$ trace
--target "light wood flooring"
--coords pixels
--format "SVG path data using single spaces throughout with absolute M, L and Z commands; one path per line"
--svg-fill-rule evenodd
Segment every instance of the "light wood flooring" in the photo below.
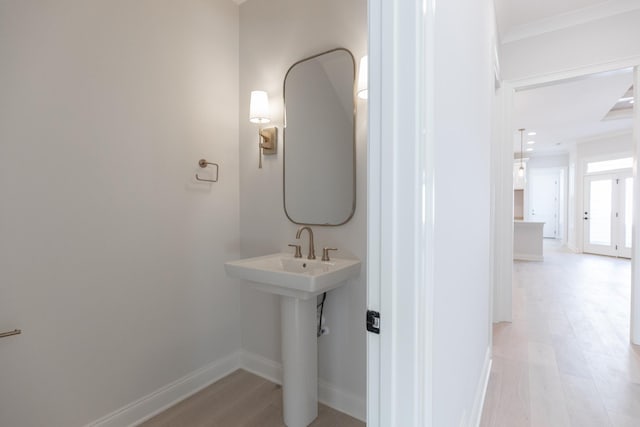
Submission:
M 243 370 L 238 370 L 140 425 L 146 427 L 284 427 L 282 415 L 282 391 L 280 386 L 248 372 Z M 310 426 L 315 427 L 365 427 L 364 423 L 343 413 L 337 411 L 319 403 L 318 417 Z
M 514 262 L 513 322 L 494 325 L 493 362 L 481 426 L 486 427 L 554 427 L 558 426 L 595 427 L 640 427 L 640 347 L 629 344 L 630 278 L 630 260 L 571 253 L 545 241 L 545 262 Z

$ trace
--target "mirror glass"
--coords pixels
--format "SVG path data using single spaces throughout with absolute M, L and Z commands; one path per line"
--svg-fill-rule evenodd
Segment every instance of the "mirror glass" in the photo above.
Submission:
M 355 101 L 354 96 L 355 62 L 352 54 L 347 49 L 339 48 L 297 62 L 287 72 L 284 82 L 285 121 L 284 130 L 284 208 L 287 216 L 293 223 L 313 225 L 341 225 L 350 220 L 355 210 Z

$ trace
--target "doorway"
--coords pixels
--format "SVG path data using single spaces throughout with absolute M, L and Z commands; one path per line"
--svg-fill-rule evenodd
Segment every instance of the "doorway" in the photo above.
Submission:
M 561 197 L 560 192 L 561 170 L 548 168 L 538 169 L 530 168 L 529 197 L 529 212 L 528 219 L 532 221 L 544 222 L 543 231 L 543 237 L 556 239 L 560 237 L 560 215 Z
M 583 161 L 597 157 L 625 154 L 629 155 L 638 143 L 633 128 L 638 126 L 637 110 L 630 109 L 619 112 L 620 96 L 633 100 L 625 95 L 630 86 L 640 87 L 638 80 L 640 71 L 622 62 L 601 67 L 592 67 L 523 80 L 503 83 L 502 101 L 505 109 L 504 136 L 501 142 L 502 153 L 511 159 L 509 169 L 503 168 L 504 179 L 513 179 L 511 167 L 515 152 L 521 151 L 521 143 L 513 129 L 527 128 L 527 137 L 533 130 L 532 142 L 525 141 L 530 160 L 545 157 L 540 167 L 563 167 L 565 171 L 565 183 L 566 213 L 561 213 L 561 237 L 569 249 L 575 252 L 591 252 L 585 246 L 584 216 L 585 208 L 585 176 L 597 174 L 591 171 L 587 172 L 587 164 Z M 514 254 L 504 247 L 511 242 L 500 239 L 495 262 L 501 274 L 496 278 L 494 296 L 494 322 L 512 320 L 512 267 L 508 266 Z M 617 208 L 618 220 L 613 222 L 619 228 L 614 232 L 628 240 L 619 245 L 616 256 L 629 257 L 636 263 L 636 256 L 632 255 L 628 241 L 636 237 L 630 225 L 637 209 L 627 203 L 628 209 Z M 565 111 L 571 114 L 569 123 L 574 133 L 573 141 L 579 141 L 578 145 L 569 145 L 567 133 L 545 141 L 544 136 L 547 130 L 559 129 L 566 124 L 556 122 L 565 117 Z M 512 187 L 497 198 L 497 209 L 513 215 L 514 192 Z M 506 221 L 499 226 L 497 236 L 513 237 L 513 225 Z M 561 165 L 550 159 L 552 150 L 568 152 L 568 159 Z M 590 96 L 596 96 L 604 102 L 603 107 L 588 109 Z M 591 124 L 580 122 L 577 114 L 581 111 L 593 119 Z M 603 86 L 602 82 L 616 86 L 617 95 L 607 95 L 607 86 Z M 537 108 L 534 115 L 518 109 L 522 105 Z M 568 91 L 557 93 L 555 98 L 552 89 L 564 85 Z M 524 214 L 525 220 L 531 212 L 531 206 L 525 206 Z M 628 185 L 628 192 L 638 191 L 638 185 Z M 640 333 L 632 333 L 634 342 L 640 342 Z M 523 123 L 521 117 L 536 120 Z M 632 279 L 632 287 L 639 283 L 637 279 Z M 620 172 L 620 167 L 606 173 Z M 530 201 L 530 197 L 525 196 L 525 205 Z M 640 324 L 633 315 L 632 323 Z M 625 183 L 631 183 L 638 178 L 634 177 Z M 610 97 L 610 102 L 606 103 L 606 97 Z M 595 133 L 596 127 L 603 128 Z
M 631 258 L 632 234 L 632 208 L 633 180 L 631 170 L 623 172 L 598 174 L 584 176 L 584 243 L 583 252 L 593 254 Z

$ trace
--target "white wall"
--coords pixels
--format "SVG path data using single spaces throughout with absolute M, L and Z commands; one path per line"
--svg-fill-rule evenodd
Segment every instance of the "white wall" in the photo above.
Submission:
M 576 212 L 580 212 L 581 208 L 577 207 L 577 147 L 572 145 L 569 149 L 568 157 L 567 182 L 567 247 L 574 252 L 579 252 L 577 240 L 577 227 L 582 225 L 582 219 L 578 220 L 576 216 Z
M 534 169 L 537 168 L 561 168 L 568 167 L 569 155 L 565 153 L 560 154 L 550 155 L 531 156 L 527 162 L 527 170 L 530 168 Z
M 0 2 L 0 243 L 0 330 L 22 327 L 23 335 L 0 341 L 0 426 L 78 426 L 90 422 L 240 348 L 239 292 L 223 271 L 223 261 L 239 257 L 238 112 L 238 8 L 229 0 L 152 1 L 6 0 Z M 210 185 L 192 181 L 201 157 L 220 163 L 220 182 Z
M 244 2 L 240 8 L 240 189 L 240 221 L 242 256 L 255 256 L 289 249 L 286 244 L 294 242 L 297 225 L 288 221 L 284 213 L 282 187 L 282 131 L 283 111 L 282 90 L 285 73 L 294 62 L 335 47 L 345 47 L 353 53 L 357 62 L 367 51 L 367 4 L 365 0 L 352 1 L 332 0 L 319 2 L 310 0 L 270 0 Z M 366 106 L 358 102 L 356 163 L 357 171 L 357 195 L 355 216 L 345 225 L 337 227 L 314 227 L 317 253 L 324 245 L 340 248 L 335 256 L 355 256 L 364 262 L 360 277 L 329 293 L 324 307 L 330 334 L 319 338 L 319 378 L 359 402 L 361 409 L 356 415 L 363 417 L 366 385 L 366 345 L 364 321 L 366 290 L 365 266 L 366 252 Z M 277 297 L 245 288 L 242 292 L 242 343 L 244 350 L 272 362 L 280 363 L 280 309 Z M 279 127 L 278 155 L 264 157 L 263 169 L 258 169 L 257 126 L 249 123 L 249 93 L 255 89 L 267 90 L 270 97 L 272 120 L 270 124 Z M 303 253 L 307 250 L 306 235 L 303 241 Z
M 603 19 L 519 40 L 501 45 L 501 60 L 503 79 L 508 80 L 513 80 L 602 64 L 609 62 L 640 56 L 640 46 L 637 42 L 640 38 L 640 10 L 635 10 Z
M 474 407 L 481 399 L 488 368 L 491 317 L 490 308 L 490 155 L 492 112 L 494 97 L 493 63 L 494 13 L 491 1 L 457 0 L 438 3 L 436 12 L 435 91 L 435 153 L 435 191 L 434 260 L 435 272 L 433 350 L 433 426 L 473 425 Z M 464 191 L 465 199 L 458 198 L 460 191 Z

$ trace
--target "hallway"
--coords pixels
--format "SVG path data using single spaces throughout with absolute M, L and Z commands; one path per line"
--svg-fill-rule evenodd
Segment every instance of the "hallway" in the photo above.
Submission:
M 525 426 L 547 427 L 566 426 L 595 427 L 616 426 L 640 426 L 640 347 L 629 344 L 630 260 L 570 253 L 552 242 L 545 242 L 545 262 L 514 262 L 513 323 L 494 324 L 493 363 L 481 425 L 487 427 L 520 427 Z

